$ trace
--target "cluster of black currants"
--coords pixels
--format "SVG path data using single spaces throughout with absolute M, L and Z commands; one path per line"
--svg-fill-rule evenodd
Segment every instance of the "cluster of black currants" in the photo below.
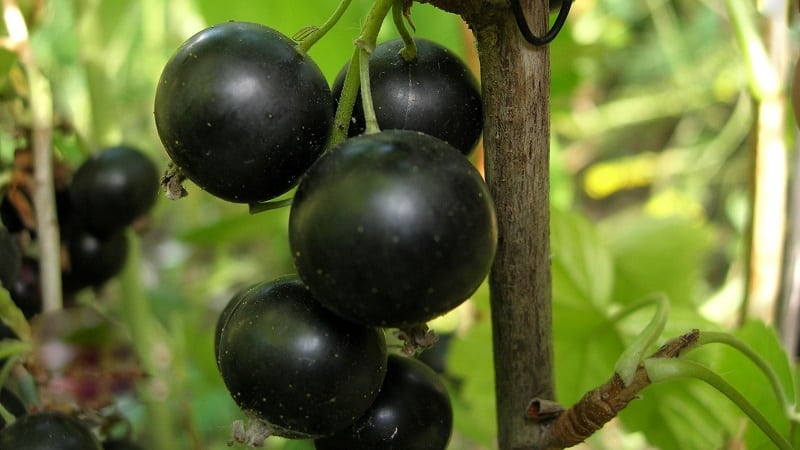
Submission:
M 125 230 L 152 207 L 157 197 L 158 185 L 158 171 L 154 163 L 140 151 L 130 146 L 114 146 L 102 150 L 85 160 L 74 172 L 63 162 L 57 161 L 54 168 L 57 217 L 62 245 L 61 266 L 65 306 L 71 306 L 73 294 L 87 287 L 98 287 L 117 275 L 125 264 L 128 246 Z M 1 201 L 0 209 L 3 225 L 0 229 L 0 285 L 9 292 L 11 298 L 29 320 L 40 314 L 43 307 L 40 284 L 36 218 L 32 202 L 33 167 L 30 150 L 24 149 L 16 152 L 11 180 Z M 4 387 L 0 391 L 0 404 L 18 419 L 9 426 L 0 418 L 0 449 L 101 450 L 136 450 L 141 448 L 126 437 L 119 439 L 105 437 L 100 441 L 86 422 L 57 409 L 66 405 L 36 405 L 29 409 L 11 389 Z M 17 335 L 0 320 L 0 339 L 18 339 Z M 99 387 L 91 383 L 92 390 L 83 393 L 89 397 L 102 395 Z
M 82 289 L 100 286 L 118 274 L 125 265 L 128 249 L 125 229 L 151 208 L 157 198 L 159 174 L 155 164 L 139 150 L 129 146 L 121 145 L 103 149 L 87 159 L 72 174 L 63 162 L 56 163 L 56 206 L 59 229 L 64 251 L 62 257 L 62 283 L 66 299 Z M 36 218 L 32 204 L 31 179 L 33 169 L 28 150 L 18 151 L 13 170 L 15 181 L 8 188 L 0 206 L 0 214 L 4 227 L 0 228 L 0 246 L 4 249 L 0 281 L 28 319 L 42 311 L 38 258 L 32 255 L 36 246 Z
M 317 65 L 288 38 L 273 29 L 254 23 L 228 22 L 205 29 L 186 41 L 165 65 L 156 94 L 155 120 L 162 143 L 179 173 L 213 195 L 229 201 L 244 203 L 268 201 L 296 187 L 290 213 L 289 239 L 297 273 L 250 286 L 233 297 L 218 319 L 214 349 L 222 378 L 233 399 L 251 420 L 246 430 L 243 423 L 234 424 L 234 440 L 256 446 L 268 435 L 314 440 L 317 449 L 373 449 L 436 450 L 446 448 L 452 429 L 452 408 L 446 387 L 434 371 L 418 360 L 387 350 L 384 328 L 413 329 L 461 304 L 480 286 L 493 261 L 497 238 L 495 209 L 482 177 L 466 157 L 481 135 L 481 101 L 477 83 L 468 68 L 450 52 L 432 41 L 416 40 L 417 58 L 407 61 L 398 53 L 405 43 L 398 40 L 379 45 L 370 58 L 371 88 L 381 132 L 364 134 L 363 116 L 357 103 L 346 141 L 326 151 L 345 72 L 335 81 L 333 94 Z

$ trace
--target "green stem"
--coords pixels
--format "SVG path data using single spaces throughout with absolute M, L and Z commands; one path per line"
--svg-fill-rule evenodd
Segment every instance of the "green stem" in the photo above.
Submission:
M 392 15 L 395 26 L 405 45 L 400 52 L 401 57 L 407 62 L 410 62 L 415 60 L 417 56 L 417 48 L 413 38 L 410 33 L 404 20 L 403 11 L 403 4 L 402 0 L 396 0 L 392 8 Z
M 644 366 L 652 383 L 656 383 L 684 378 L 695 378 L 703 381 L 715 388 L 733 402 L 759 427 L 780 450 L 793 450 L 791 444 L 774 428 L 763 414 L 757 409 L 735 388 L 716 373 L 696 362 L 681 359 L 649 358 L 644 361 Z
M 652 319 L 642 332 L 636 337 L 634 341 L 620 356 L 615 365 L 615 373 L 618 374 L 626 386 L 630 385 L 635 375 L 637 368 L 641 363 L 646 353 L 663 331 L 669 314 L 669 301 L 665 294 L 661 293 L 647 298 L 628 306 L 615 316 L 613 320 L 617 320 L 630 314 L 639 309 L 652 305 L 656 307 L 656 311 Z
M 298 49 L 305 53 L 331 29 L 336 25 L 351 3 L 351 0 L 341 0 L 335 11 L 322 26 L 321 26 L 301 42 L 297 45 Z
M 365 45 L 371 51 L 375 46 L 377 41 L 377 37 L 384 20 L 387 15 L 395 0 L 375 0 L 365 19 L 360 36 L 357 40 L 357 45 Z
M 130 230 L 127 234 L 129 249 L 128 258 L 125 269 L 120 277 L 121 293 L 122 315 L 130 331 L 133 344 L 145 372 L 148 376 L 147 385 L 143 390 L 144 400 L 148 418 L 148 435 L 150 439 L 150 448 L 157 450 L 170 450 L 178 448 L 172 426 L 172 414 L 165 400 L 169 394 L 169 379 L 166 375 L 168 370 L 169 352 L 165 344 L 166 340 L 160 331 L 157 323 L 149 308 L 149 304 L 142 287 L 139 269 L 141 256 L 138 237 Z
M 360 36 L 356 41 L 356 45 L 359 49 L 358 56 L 359 73 L 362 102 L 365 119 L 365 134 L 375 133 L 380 131 L 375 114 L 371 93 L 369 69 L 369 58 L 375 48 L 379 31 L 390 9 L 396 0 L 376 0 L 369 12 L 366 19 Z
M 32 120 L 32 134 L 34 157 L 34 175 L 36 187 L 34 194 L 34 202 L 38 240 L 40 245 L 39 264 L 42 295 L 42 307 L 44 312 L 59 310 L 63 307 L 61 269 L 61 248 L 58 219 L 56 211 L 55 189 L 53 175 L 52 125 L 53 119 L 53 99 L 49 80 L 38 69 L 31 60 L 26 66 L 30 91 L 29 97 Z
M 781 90 L 780 77 L 771 61 L 757 28 L 755 17 L 756 12 L 750 0 L 725 0 L 725 5 L 746 63 L 752 92 L 757 99 L 773 96 Z
M 369 59 L 371 52 L 365 48 L 361 47 L 359 53 L 359 70 L 362 104 L 365 121 L 365 134 L 371 134 L 380 132 L 380 128 L 378 124 L 371 93 L 369 66 Z
M 31 146 L 33 151 L 34 171 L 34 181 L 33 202 L 36 218 L 36 228 L 39 247 L 39 266 L 42 309 L 46 312 L 60 309 L 62 305 L 62 294 L 60 257 L 61 249 L 58 218 L 56 214 L 54 181 L 53 180 L 53 151 L 52 147 L 53 129 L 53 98 L 50 82 L 37 66 L 30 43 L 28 26 L 16 0 L 3 0 L 2 5 L 4 22 L 10 43 L 25 70 L 28 84 L 28 109 L 30 116 Z
M 334 129 L 329 144 L 329 148 L 334 147 L 343 141 L 347 138 L 353 109 L 358 95 L 360 82 L 359 67 L 359 60 L 360 48 L 356 47 L 348 67 L 334 120 Z
M 359 91 L 361 64 L 360 64 L 362 49 L 368 48 L 370 52 L 375 47 L 378 33 L 387 14 L 392 5 L 394 0 L 376 0 L 373 4 L 365 19 L 360 35 L 355 42 L 356 46 L 347 71 L 334 122 L 334 130 L 328 147 L 333 148 L 347 138 L 353 108 Z
M 783 411 L 789 417 L 791 421 L 796 422 L 800 420 L 791 401 L 787 395 L 783 385 L 773 367 L 751 347 L 745 342 L 731 334 L 723 332 L 704 331 L 700 333 L 697 343 L 697 346 L 713 343 L 718 343 L 725 344 L 737 350 L 753 362 L 764 374 L 767 378 L 773 390 L 775 396 L 779 402 Z

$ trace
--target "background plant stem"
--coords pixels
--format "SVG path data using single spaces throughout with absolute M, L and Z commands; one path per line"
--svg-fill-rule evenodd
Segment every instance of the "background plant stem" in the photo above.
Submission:
M 33 200 L 36 217 L 37 238 L 39 242 L 39 264 L 43 312 L 60 309 L 62 305 L 61 264 L 61 249 L 58 218 L 56 212 L 52 148 L 53 100 L 49 81 L 41 72 L 36 64 L 30 45 L 27 25 L 16 2 L 12 0 L 3 0 L 3 13 L 6 27 L 9 33 L 10 44 L 16 52 L 27 76 L 31 119 L 30 126 L 34 165 L 34 179 Z
M 125 269 L 120 278 L 123 317 L 130 332 L 135 349 L 145 372 L 148 376 L 140 390 L 146 410 L 148 423 L 146 427 L 148 444 L 147 448 L 154 450 L 174 450 L 180 448 L 173 433 L 174 425 L 172 418 L 175 414 L 169 407 L 167 400 L 170 396 L 169 378 L 167 374 L 170 362 L 170 355 L 167 341 L 150 310 L 148 300 L 144 294 L 139 269 L 141 260 L 139 244 L 139 240 L 133 232 L 127 234 L 129 249 L 128 258 Z
M 755 12 L 750 2 L 741 0 L 727 0 L 725 3 L 737 36 L 744 60 L 747 65 L 751 90 L 758 104 L 753 160 L 752 214 L 750 227 L 749 272 L 744 306 L 742 310 L 742 319 L 746 316 L 760 319 L 771 324 L 776 320 L 777 311 L 776 307 L 783 261 L 784 236 L 786 225 L 787 150 L 784 142 L 786 116 L 785 85 L 787 70 L 788 40 L 786 6 L 776 9 L 766 22 L 764 39 L 758 32 L 755 23 Z

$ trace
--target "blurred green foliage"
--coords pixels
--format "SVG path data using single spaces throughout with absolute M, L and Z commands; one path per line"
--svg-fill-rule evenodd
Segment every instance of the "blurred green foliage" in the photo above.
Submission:
M 703 0 L 577 0 L 564 31 L 552 45 L 552 219 L 556 384 L 559 399 L 567 405 L 611 376 L 616 358 L 646 322 L 648 311 L 620 317 L 623 307 L 653 292 L 666 292 L 672 301 L 672 315 L 665 334 L 671 337 L 693 328 L 726 329 L 741 302 L 742 256 L 748 200 L 748 140 L 754 117 L 741 56 L 720 1 Z M 42 8 L 28 4 L 35 56 L 53 86 L 57 122 L 66 131 L 55 134 L 57 154 L 74 165 L 103 146 L 126 142 L 143 148 L 162 168 L 168 163 L 155 131 L 152 115 L 154 89 L 163 64 L 182 41 L 206 26 L 228 20 L 258 21 L 291 36 L 306 26 L 322 24 L 336 3 L 322 0 L 260 2 L 203 0 L 51 0 Z M 143 256 L 138 275 L 169 352 L 170 375 L 167 399 L 180 449 L 224 450 L 232 421 L 242 417 L 223 387 L 213 359 L 213 333 L 217 315 L 238 288 L 293 271 L 286 233 L 288 209 L 250 216 L 245 206 L 222 203 L 189 184 L 190 196 L 177 202 L 160 200 L 142 237 Z M 720 395 L 697 382 L 653 387 L 614 423 L 588 441 L 591 448 L 637 449 L 649 444 L 664 449 L 721 449 L 726 440 L 739 435 L 742 415 Z M 452 449 L 494 449 L 495 426 L 488 291 L 484 286 L 456 317 L 457 335 L 447 361 L 457 420 Z M 331 82 L 349 58 L 370 0 L 354 0 L 340 23 L 309 52 Z M 413 5 L 416 35 L 439 41 L 465 57 L 472 54 L 472 38 L 458 18 L 426 5 Z M 4 100 L 0 121 L 0 163 L 8 165 L 18 102 L 12 94 L 24 88 L 12 53 L 0 50 L 0 99 Z M 763 394 L 739 361 L 726 352 L 703 351 L 703 360 L 733 376 L 734 385 L 755 396 Z M 790 368 L 770 330 L 751 323 L 740 334 L 779 364 L 786 379 Z M 86 293 L 84 301 L 101 303 L 111 314 L 119 314 L 119 286 L 113 284 L 100 293 Z M 144 409 L 136 403 L 124 406 L 144 443 L 149 437 Z M 310 443 L 269 439 L 267 449 L 311 449 Z M 759 432 L 748 428 L 743 439 L 754 444 L 764 441 Z M 379 40 L 396 37 L 392 23 L 386 24 Z M 780 412 L 771 408 L 768 415 L 781 425 Z

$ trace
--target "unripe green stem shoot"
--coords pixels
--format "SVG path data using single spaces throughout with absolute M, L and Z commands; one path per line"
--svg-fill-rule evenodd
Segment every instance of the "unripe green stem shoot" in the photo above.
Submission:
M 624 317 L 641 308 L 652 305 L 656 306 L 656 311 L 651 321 L 643 331 L 637 336 L 635 340 L 620 356 L 615 366 L 615 371 L 627 386 L 631 383 L 638 367 L 643 359 L 645 354 L 661 334 L 665 326 L 669 312 L 669 302 L 667 297 L 663 293 L 644 299 L 631 305 L 622 311 L 616 318 Z
M 742 340 L 729 333 L 721 332 L 704 331 L 700 333 L 696 346 L 712 343 L 718 343 L 725 344 L 737 350 L 753 362 L 764 374 L 768 380 L 775 396 L 779 402 L 783 411 L 791 421 L 796 422 L 800 421 L 800 418 L 786 393 L 785 389 L 773 367 L 768 363 L 755 350 Z
M 650 358 L 643 361 L 649 379 L 653 383 L 668 381 L 684 378 L 695 378 L 703 381 L 715 388 L 733 402 L 765 433 L 778 449 L 785 450 L 792 450 L 792 446 L 770 423 L 765 416 L 748 401 L 742 394 L 715 372 L 696 362 L 680 359 Z

